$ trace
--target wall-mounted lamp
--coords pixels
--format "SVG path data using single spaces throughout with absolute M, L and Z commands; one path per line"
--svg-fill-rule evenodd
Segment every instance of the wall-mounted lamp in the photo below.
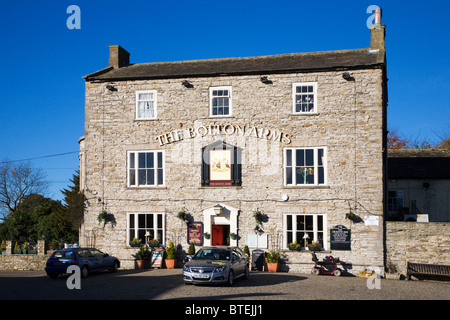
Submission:
M 221 215 L 223 212 L 223 207 L 220 205 L 218 204 L 213 207 L 214 209 L 215 214 L 217 215 Z
M 270 80 L 269 80 L 267 76 L 263 76 L 260 78 L 261 82 L 263 82 L 265 84 L 271 84 L 274 83 Z
M 342 75 L 343 78 L 348 81 L 353 81 L 355 80 L 353 76 L 348 72 L 344 72 Z
M 113 87 L 115 86 L 110 85 L 106 85 L 106 89 L 108 89 L 110 91 L 117 91 L 117 88 Z
M 183 83 L 181 84 L 187 88 L 193 88 L 193 85 L 187 80 L 183 80 L 182 82 Z

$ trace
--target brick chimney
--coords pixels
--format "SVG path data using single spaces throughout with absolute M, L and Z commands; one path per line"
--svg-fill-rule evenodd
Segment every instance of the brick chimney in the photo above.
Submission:
M 130 58 L 129 60 L 130 55 L 127 51 L 118 45 L 110 45 L 109 48 L 109 66 L 111 66 L 117 69 L 130 64 Z
M 373 25 L 370 30 L 371 30 L 371 37 L 370 48 L 373 49 L 385 49 L 385 28 L 386 26 L 381 24 L 382 13 L 382 9 L 380 8 L 376 8 L 374 16 L 375 20 Z

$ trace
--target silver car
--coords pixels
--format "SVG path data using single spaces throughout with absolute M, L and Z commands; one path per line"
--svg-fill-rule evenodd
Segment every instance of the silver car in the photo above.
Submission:
M 206 247 L 199 250 L 183 267 L 183 279 L 186 284 L 207 283 L 226 283 L 231 286 L 233 283 L 235 278 L 241 276 L 248 278 L 249 276 L 249 256 L 243 252 L 240 248 L 234 247 Z

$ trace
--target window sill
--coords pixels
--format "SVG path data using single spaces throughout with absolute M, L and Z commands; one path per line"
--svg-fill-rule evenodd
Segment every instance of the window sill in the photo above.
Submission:
M 209 118 L 234 118 L 233 115 L 209 115 Z
M 127 189 L 134 190 L 139 190 L 156 189 L 160 189 L 162 190 L 167 189 L 167 186 L 145 186 L 145 187 L 143 186 L 141 187 L 127 186 Z
M 292 113 L 289 115 L 293 117 L 310 116 L 317 116 L 321 114 L 318 112 L 306 112 L 304 113 Z
M 151 121 L 160 120 L 157 118 L 136 118 L 133 120 L 137 122 L 146 121 Z
M 287 186 L 285 185 L 280 188 L 285 189 L 327 189 L 331 187 L 328 185 L 305 185 Z

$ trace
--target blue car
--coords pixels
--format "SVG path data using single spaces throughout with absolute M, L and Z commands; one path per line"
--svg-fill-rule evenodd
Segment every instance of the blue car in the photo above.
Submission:
M 47 261 L 45 269 L 46 272 L 49 277 L 54 278 L 61 274 L 67 274 L 67 268 L 72 265 L 76 265 L 80 268 L 82 277 L 85 278 L 91 272 L 103 270 L 109 270 L 113 272 L 116 272 L 120 266 L 120 262 L 118 258 L 106 254 L 94 248 L 67 248 L 54 252 Z

